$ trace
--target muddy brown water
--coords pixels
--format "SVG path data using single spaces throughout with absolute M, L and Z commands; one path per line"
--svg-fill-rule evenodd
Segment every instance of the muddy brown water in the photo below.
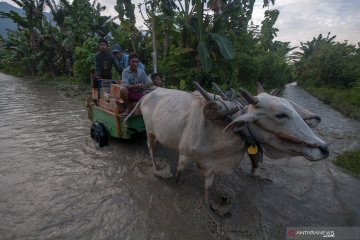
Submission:
M 295 85 L 287 86 L 284 95 L 321 116 L 323 121 L 314 131 L 330 144 L 330 158 L 324 161 L 310 162 L 301 157 L 274 160 L 266 159 L 252 175 L 249 162 L 246 158 L 233 174 L 215 178 L 212 195 L 215 200 L 227 195 L 231 203 L 225 215 L 210 209 L 203 204 L 203 179 L 194 165 L 184 171 L 178 184 L 172 179 L 164 179 L 154 176 L 146 145 L 144 136 L 138 136 L 132 141 L 111 140 L 109 147 L 97 148 L 89 135 L 90 124 L 83 103 L 80 99 L 67 97 L 53 86 L 41 84 L 33 80 L 14 77 L 0 73 L 1 94 L 0 101 L 0 239 L 193 239 L 285 239 L 286 226 L 360 226 L 360 179 L 337 167 L 331 162 L 337 154 L 346 150 L 359 148 L 360 124 L 345 117 L 319 101 Z M 168 162 L 173 171 L 177 161 L 176 153 L 160 147 L 156 154 L 162 162 Z

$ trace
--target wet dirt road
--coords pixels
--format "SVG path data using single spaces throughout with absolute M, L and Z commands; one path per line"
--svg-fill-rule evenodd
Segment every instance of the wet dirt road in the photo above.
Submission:
M 286 226 L 360 226 L 360 180 L 332 164 L 331 159 L 344 150 L 360 147 L 360 124 L 345 118 L 296 86 L 289 86 L 284 95 L 320 115 L 324 121 L 316 128 L 316 133 L 330 144 L 330 159 L 318 162 L 310 162 L 301 157 L 277 160 L 265 159 L 255 174 L 251 174 L 249 161 L 245 159 L 240 167 L 231 175 L 215 178 L 213 193 L 215 197 L 224 193 L 230 195 L 233 203 L 228 213 L 224 217 L 206 207 L 203 202 L 203 180 L 195 166 L 186 169 L 177 185 L 172 179 L 162 179 L 154 176 L 143 135 L 130 142 L 111 140 L 110 145 L 101 149 L 95 146 L 89 135 L 90 124 L 82 100 L 66 97 L 53 86 L 42 85 L 32 80 L 17 78 L 0 73 L 1 89 L 0 100 L 0 239 L 285 239 Z M 174 170 L 177 160 L 177 154 L 160 147 L 156 155 L 168 162 Z

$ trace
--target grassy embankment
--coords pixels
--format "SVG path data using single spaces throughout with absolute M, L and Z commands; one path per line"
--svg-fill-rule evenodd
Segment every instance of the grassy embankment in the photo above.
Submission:
M 339 166 L 349 170 L 359 175 L 360 177 L 360 150 L 356 150 L 358 151 L 348 152 L 346 152 L 340 155 L 338 155 L 335 161 L 335 164 Z
M 344 89 L 323 88 L 304 88 L 309 92 L 319 99 L 327 104 L 331 105 L 332 107 L 345 115 L 358 121 L 360 121 L 360 85 L 351 89 L 342 90 Z M 360 175 L 360 150 L 355 150 L 357 151 L 346 152 L 340 155 L 338 155 L 335 161 L 335 164 L 353 172 Z
M 311 87 L 309 88 L 305 87 L 306 90 L 319 99 L 325 103 L 331 105 L 335 109 L 347 116 L 356 120 L 360 121 L 360 85 L 351 89 L 344 89 L 324 88 L 326 87 L 319 88 L 315 88 Z
M 53 76 L 45 74 L 40 76 L 32 76 L 24 74 L 22 70 L 11 68 L 5 68 L 0 66 L 0 72 L 17 77 L 19 77 L 35 79 L 42 83 L 55 86 L 58 89 L 63 92 L 65 96 L 70 97 L 83 97 L 89 95 L 91 92 L 90 75 L 89 78 L 89 82 L 85 83 L 80 80 L 70 76 Z
M 43 75 L 45 76 L 37 77 L 41 82 L 46 84 L 53 85 L 58 89 L 63 92 L 65 96 L 70 97 L 83 97 L 91 94 L 91 90 L 90 77 L 89 78 L 89 82 L 85 83 L 73 77 L 65 76 L 55 76 Z

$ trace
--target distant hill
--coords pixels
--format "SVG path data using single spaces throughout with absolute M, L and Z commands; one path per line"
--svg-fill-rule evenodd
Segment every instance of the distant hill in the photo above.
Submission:
M 5 18 L 0 18 L 0 35 L 5 38 L 7 37 L 7 30 L 16 30 L 17 28 L 17 24 L 12 21 L 11 19 Z M 24 12 L 22 9 L 18 8 L 5 2 L 0 2 L 0 11 L 7 12 L 13 11 L 19 14 L 24 14 Z
M 7 31 L 10 30 L 14 31 L 17 30 L 17 24 L 12 21 L 11 19 L 5 18 L 0 18 L 0 34 L 3 38 L 7 38 Z M 0 11 L 7 12 L 13 11 L 21 15 L 25 14 L 24 13 L 23 9 L 19 8 L 5 2 L 0 2 Z M 45 16 L 49 19 L 51 19 L 51 13 L 45 12 Z

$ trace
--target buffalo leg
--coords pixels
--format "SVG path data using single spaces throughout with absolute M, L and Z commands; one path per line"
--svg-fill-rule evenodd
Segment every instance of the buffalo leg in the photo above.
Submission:
M 187 163 L 186 158 L 185 156 L 180 154 L 179 156 L 178 165 L 177 163 L 177 168 L 176 172 L 175 177 L 176 182 L 178 182 L 182 171 L 183 171 Z
M 156 140 L 155 136 L 151 134 L 147 134 L 147 142 L 148 148 L 150 155 L 151 159 L 152 159 L 155 171 L 159 170 L 158 169 L 154 156 L 154 152 L 155 148 Z
M 205 203 L 208 204 L 209 194 L 209 190 L 211 187 L 213 183 L 214 175 L 214 174 L 212 170 L 213 169 L 210 169 L 206 171 L 204 175 L 205 179 L 205 185 L 204 183 L 205 190 L 205 194 L 204 199 L 205 197 Z

